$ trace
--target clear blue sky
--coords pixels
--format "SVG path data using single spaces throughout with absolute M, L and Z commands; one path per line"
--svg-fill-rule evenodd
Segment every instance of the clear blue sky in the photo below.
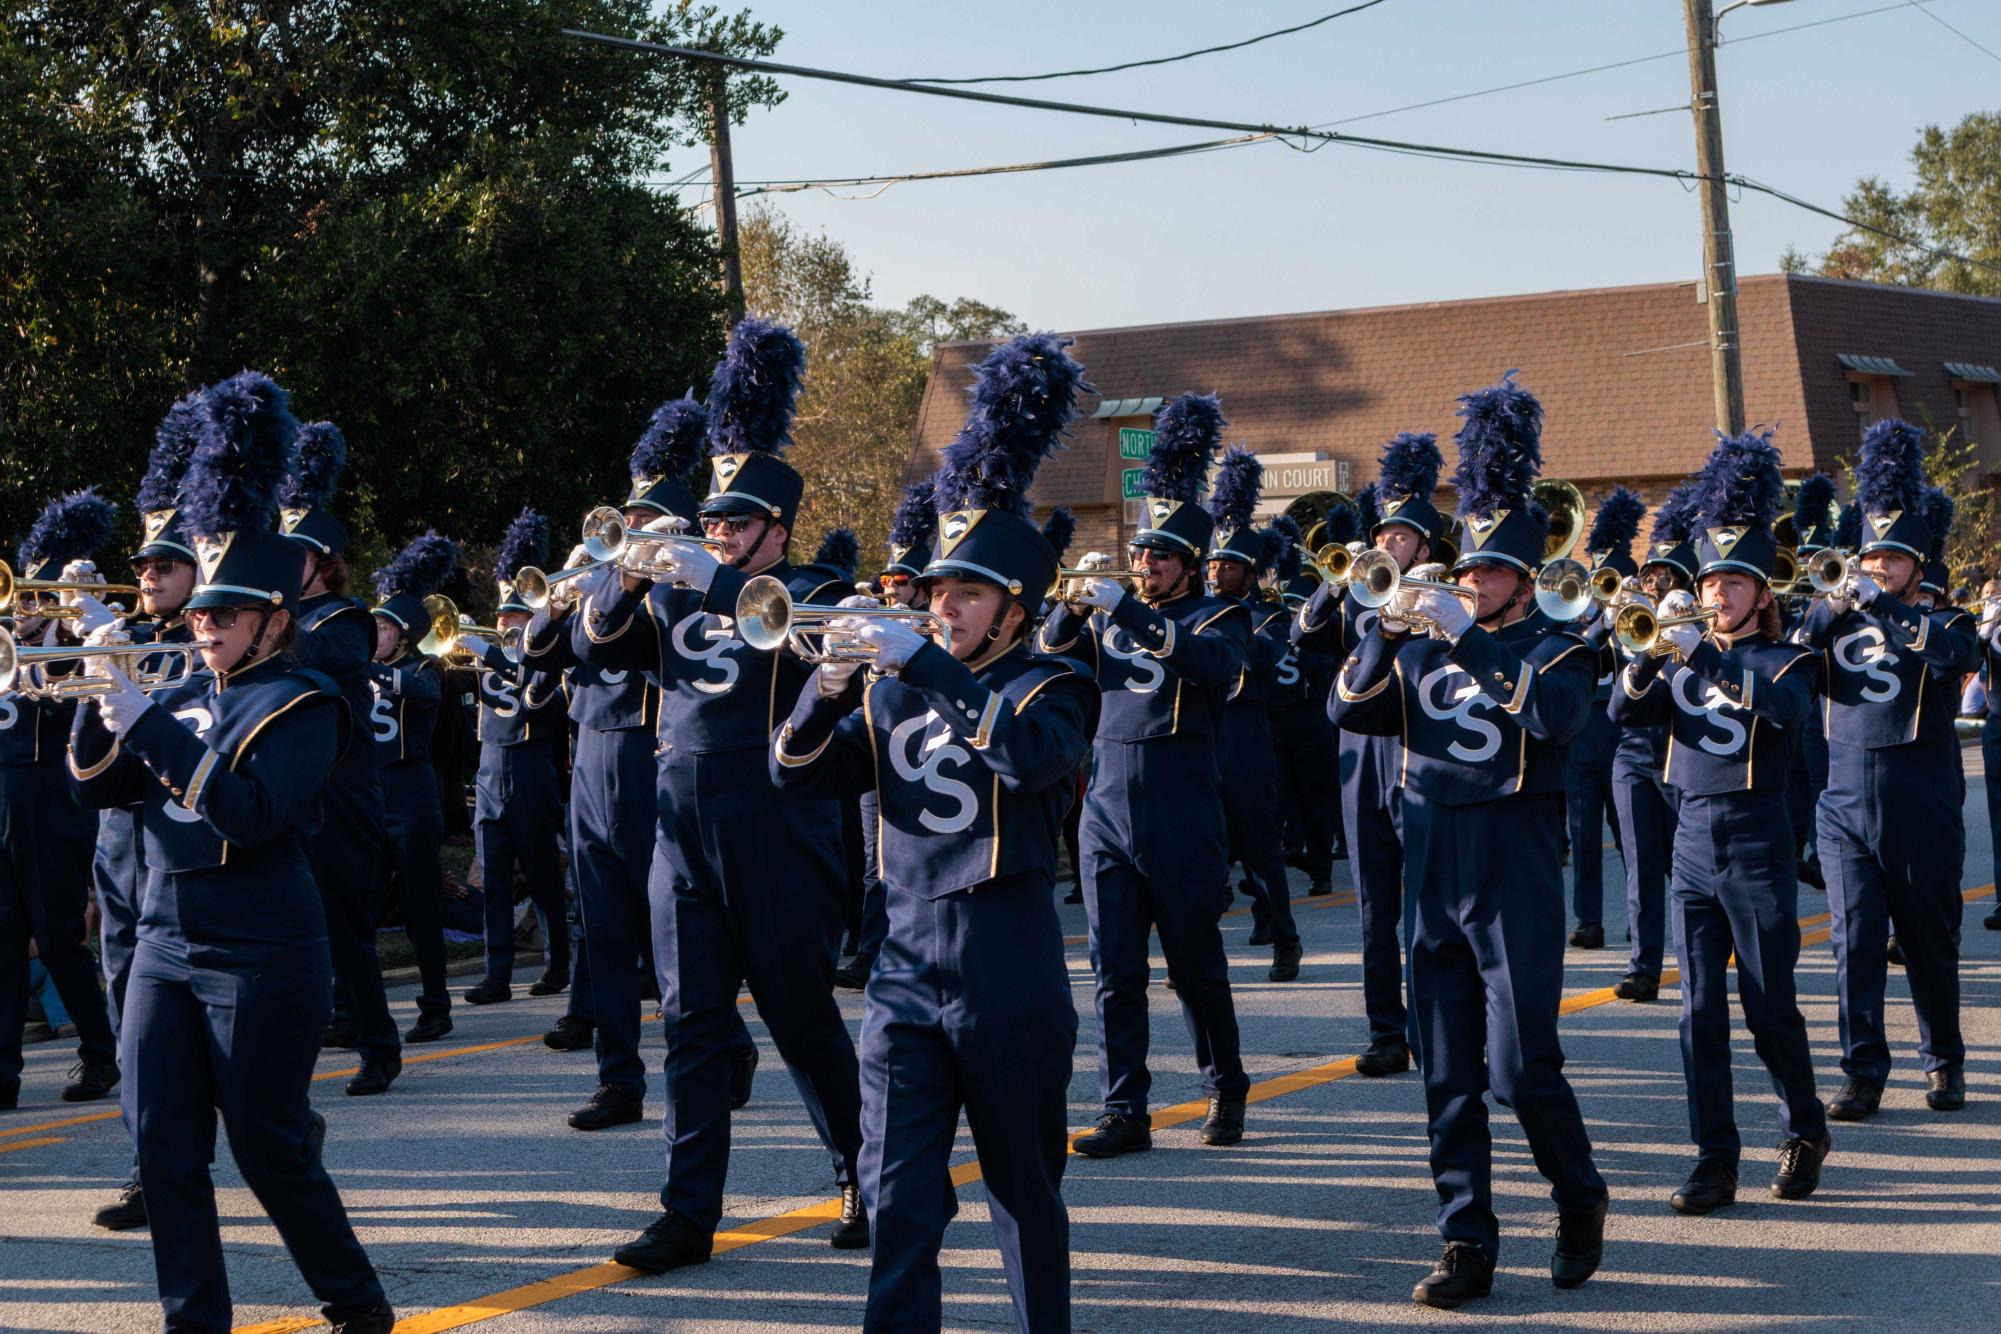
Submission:
M 1037 327 L 1087 328 L 1695 278 L 1700 258 L 1696 197 L 1674 182 L 1461 165 L 1331 146 L 1309 155 L 1270 143 L 1177 159 L 1011 177 L 900 184 L 862 203 L 811 192 L 774 197 L 792 219 L 841 241 L 873 277 L 877 301 L 896 305 L 919 293 L 976 297 L 1008 308 Z M 1156 69 L 995 88 L 1057 99 L 1278 124 L 1315 123 L 1682 47 L 1681 0 L 1388 0 L 1374 9 L 1255 47 Z M 2001 104 L 2001 65 L 1911 7 L 1754 41 L 1757 32 L 1880 7 L 1890 0 L 1796 0 L 1731 13 L 1718 60 L 1729 168 L 1833 207 L 1864 173 L 1908 185 L 1908 150 L 1920 128 Z M 756 16 L 786 29 L 778 60 L 900 77 L 1042 72 L 1166 54 L 1244 37 L 1341 8 L 1340 0 L 1215 5 L 1184 0 L 1093 0 L 1013 5 L 904 0 L 747 0 Z M 788 101 L 756 114 L 734 139 L 739 180 L 878 174 L 1077 156 L 1200 140 L 1223 135 L 949 101 L 788 79 Z M 1684 104 L 1690 92 L 1683 56 L 1531 88 L 1350 123 L 1353 132 L 1510 151 L 1671 167 L 1693 167 L 1693 132 L 1687 111 L 1608 123 L 1606 116 Z M 1786 245 L 1824 249 L 1838 225 L 1754 194 L 1732 207 L 1742 271 L 1773 272 Z M 2001 52 L 2001 2 L 1934 0 L 1934 13 Z M 701 165 L 692 155 L 674 163 L 677 175 Z

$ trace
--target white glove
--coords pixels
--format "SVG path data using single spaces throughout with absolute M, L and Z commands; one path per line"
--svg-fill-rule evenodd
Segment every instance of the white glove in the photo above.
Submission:
M 1703 626 L 1695 623 L 1666 626 L 1661 632 L 1662 637 L 1671 644 L 1679 657 L 1686 660 L 1703 641 Z
M 90 676 L 103 678 L 111 683 L 111 689 L 95 697 L 103 723 L 114 735 L 122 735 L 129 731 L 143 713 L 152 707 L 151 698 L 134 684 L 116 659 L 100 657 L 86 659 L 86 670 Z
M 651 559 L 665 569 L 669 582 L 706 593 L 720 567 L 720 562 L 709 548 L 690 544 L 670 544 L 655 548 Z
M 1858 570 L 1855 583 L 1855 591 L 1852 601 L 1857 608 L 1868 609 L 1883 591 L 1882 586 L 1866 572 Z
M 59 577 L 61 582 L 70 583 L 89 583 L 102 584 L 107 582 L 91 560 L 73 560 L 64 566 Z M 60 599 L 64 605 L 76 605 L 75 599 L 85 595 L 72 592 L 64 592 Z
M 1106 570 L 1112 568 L 1112 558 L 1105 553 L 1093 551 L 1086 554 L 1080 561 L 1076 568 L 1087 570 Z
M 864 622 L 854 639 L 874 652 L 874 665 L 879 671 L 890 674 L 897 673 L 928 640 L 902 620 L 890 619 L 871 619 Z
M 815 676 L 815 687 L 822 698 L 832 698 L 841 695 L 848 687 L 852 679 L 861 666 L 861 662 L 841 660 L 823 663 L 817 669 Z
M 842 598 L 836 605 L 841 608 L 856 609 L 879 609 L 882 605 L 878 599 L 858 593 Z
M 1409 606 L 1411 612 L 1436 626 L 1441 634 L 1450 640 L 1457 641 L 1473 623 L 1472 607 L 1468 600 L 1439 590 L 1421 589 L 1415 590 Z
M 449 654 L 470 657 L 476 661 L 482 661 L 487 646 L 486 641 L 470 635 L 460 634 L 455 636 Z
M 1677 589 L 1669 592 L 1661 598 L 1658 608 L 1658 615 L 1663 619 L 1685 616 L 1694 614 L 1697 608 L 1693 595 L 1686 591 Z
M 1109 611 L 1116 607 L 1127 594 L 1123 584 L 1115 580 L 1104 578 L 1093 578 L 1084 583 L 1078 601 L 1093 608 Z

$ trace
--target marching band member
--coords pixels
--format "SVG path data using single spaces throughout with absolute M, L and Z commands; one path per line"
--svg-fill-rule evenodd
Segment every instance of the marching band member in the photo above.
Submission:
M 485 977 L 463 996 L 472 1005 L 510 1001 L 515 948 L 513 881 L 518 866 L 548 947 L 544 972 L 529 988 L 530 996 L 558 995 L 570 981 L 569 935 L 562 879 L 559 829 L 562 803 L 555 746 L 567 740 L 567 723 L 560 698 L 560 677 L 532 669 L 517 643 L 534 611 L 515 595 L 515 576 L 522 567 L 547 564 L 548 520 L 526 507 L 509 525 L 495 559 L 499 593 L 497 629 L 518 636 L 515 646 L 461 632 L 456 642 L 458 652 L 471 658 L 476 668 L 480 757 L 475 793 L 475 833 L 482 874 L 485 921 Z
M 1053 892 L 1059 832 L 1098 709 L 1098 691 L 1079 663 L 1030 651 L 1031 613 L 1056 577 L 1058 553 L 1025 517 L 1032 474 L 1071 418 L 1082 369 L 1063 351 L 1070 341 L 1043 334 L 1011 339 L 976 368 L 975 408 L 966 428 L 946 451 L 937 494 L 943 513 L 937 554 L 921 575 L 927 604 L 951 630 L 948 650 L 899 620 L 864 620 L 852 638 L 874 655 L 866 681 L 857 661 L 823 664 L 772 743 L 771 775 L 781 788 L 812 794 L 871 789 L 880 801 L 880 873 L 886 888 L 888 931 L 868 985 L 862 1044 L 865 1137 L 860 1181 L 875 1231 L 865 1330 L 938 1329 L 941 1316 L 940 1244 L 956 1206 L 948 1167 L 962 1106 L 972 1127 L 1019 1330 L 1069 1329 L 1068 1216 L 1059 1191 L 1066 1153 L 1066 1099 L 1076 1027 Z
M 1307 873 L 1309 898 L 1331 895 L 1332 862 L 1347 855 L 1340 823 L 1340 794 L 1336 761 L 1338 737 L 1327 716 L 1325 701 L 1331 690 L 1332 667 L 1329 655 L 1293 645 L 1289 640 L 1272 676 L 1267 705 L 1277 764 L 1278 788 L 1286 832 L 1286 861 Z M 1273 566 L 1288 618 L 1296 618 L 1320 581 L 1305 571 L 1298 526 L 1282 516 L 1271 527 L 1281 546 Z M 1357 517 L 1351 504 L 1333 506 L 1322 521 L 1326 544 L 1344 545 L 1358 536 Z
M 1393 735 L 1373 735 L 1342 729 L 1339 758 L 1344 827 L 1350 844 L 1362 933 L 1363 1000 L 1369 1029 L 1369 1045 L 1357 1059 L 1358 1073 L 1379 1078 L 1409 1070 L 1411 1061 L 1404 996 L 1404 963 L 1397 939 L 1405 889 L 1405 856 L 1400 812 L 1405 768 L 1402 740 Z M 1401 432 L 1385 445 L 1370 504 L 1379 511 L 1365 530 L 1372 544 L 1390 554 L 1404 573 L 1427 561 L 1445 537 L 1446 521 L 1430 502 L 1443 461 L 1433 434 Z M 1344 660 L 1373 630 L 1377 616 L 1345 597 L 1345 587 L 1329 583 L 1312 596 L 1293 629 L 1296 644 Z M 1326 702 L 1331 716 L 1339 701 L 1331 691 Z
M 1964 1105 L 1964 1048 L 1959 1025 L 1958 948 L 1964 844 L 1954 726 L 1960 679 L 1977 664 L 1978 646 L 1971 618 L 1954 609 L 1926 613 L 1912 606 L 1932 536 L 1921 510 L 1925 440 L 1917 426 L 1888 418 L 1868 428 L 1855 474 L 1855 500 L 1866 528 L 1857 572 L 1834 595 L 1818 598 L 1799 629 L 1800 642 L 1824 655 L 1829 779 L 1818 813 L 1820 851 L 1833 920 L 1845 1082 L 1826 1110 L 1834 1120 L 1860 1120 L 1876 1112 L 1891 1065 L 1883 1018 L 1887 937 L 1892 928 L 1904 955 L 1928 1085 L 1926 1101 L 1934 1111 L 1957 1110 Z
M 1580 631 L 1596 653 L 1598 684 L 1584 728 L 1571 743 L 1566 759 L 1564 788 L 1572 866 L 1572 914 L 1576 924 L 1567 941 L 1573 948 L 1598 949 L 1604 946 L 1603 910 L 1604 890 L 1601 840 L 1609 818 L 1616 830 L 1617 816 L 1612 794 L 1612 772 L 1620 731 L 1607 711 L 1618 660 L 1602 615 Z M 1591 567 L 1615 569 L 1623 579 L 1637 576 L 1638 569 L 1629 552 L 1646 509 L 1642 498 L 1620 485 L 1600 502 L 1584 546 Z
M 839 846 L 843 875 L 833 946 L 837 964 L 834 975 L 835 986 L 846 988 L 849 982 L 865 985 L 866 973 L 857 978 L 852 969 L 844 975 L 839 963 L 849 956 L 868 890 L 866 866 L 867 846 L 860 797 L 852 792 L 839 795 Z M 825 531 L 811 561 L 794 565 L 785 582 L 794 602 L 833 605 L 858 594 L 859 541 L 851 530 L 839 527 Z
M 663 1212 L 640 1236 L 614 1252 L 617 1262 L 654 1273 L 708 1261 L 720 1216 L 730 1147 L 730 1053 L 738 1027 L 738 990 L 746 981 L 819 1137 L 833 1157 L 843 1210 L 830 1242 L 844 1250 L 868 1245 L 868 1221 L 853 1174 L 860 1148 L 858 1071 L 854 1049 L 831 991 L 840 883 L 838 810 L 833 801 L 781 798 L 765 769 L 770 738 L 807 678 L 807 667 L 787 651 L 753 651 L 732 628 L 738 596 L 751 575 L 789 576 L 786 548 L 805 483 L 781 457 L 805 359 L 805 348 L 789 330 L 753 316 L 738 323 L 711 387 L 709 429 L 714 479 L 698 516 L 716 551 L 696 542 L 655 543 L 650 565 L 672 582 L 653 583 L 622 573 L 620 594 L 607 605 L 590 607 L 572 649 L 604 669 L 649 672 L 662 688 L 656 845 L 649 888 L 667 1048 Z
M 65 1102 L 96 1101 L 118 1086 L 121 1076 L 111 1024 L 97 976 L 98 965 L 83 940 L 97 826 L 95 810 L 79 806 L 62 774 L 61 761 L 74 704 L 17 693 L 0 695 L 0 1110 L 15 1108 L 23 1065 L 21 1036 L 28 986 L 28 941 L 33 938 L 51 982 L 77 1027 L 79 1070 L 60 1095 Z M 90 558 L 113 539 L 115 506 L 86 489 L 49 502 L 19 549 L 19 579 L 95 580 Z M 13 631 L 25 647 L 56 643 L 61 621 L 18 612 Z M 93 620 L 109 621 L 111 615 L 92 599 Z
M 1204 595 L 1199 575 L 1214 521 L 1198 503 L 1224 424 L 1217 398 L 1188 393 L 1162 407 L 1143 480 L 1147 522 L 1130 541 L 1131 560 L 1140 573 L 1136 592 L 1110 577 L 1090 578 L 1076 603 L 1059 605 L 1041 630 L 1041 651 L 1080 658 L 1096 674 L 1103 701 L 1093 771 L 1080 828 L 1089 947 L 1097 985 L 1102 1113 L 1094 1129 L 1073 1141 L 1078 1153 L 1102 1158 L 1150 1148 L 1148 1044 L 1149 935 L 1158 930 L 1171 984 L 1181 1003 L 1210 1107 L 1200 1135 L 1207 1145 L 1239 1142 L 1248 1087 L 1218 920 L 1229 896 L 1226 835 L 1217 758 L 1217 736 L 1227 691 L 1242 669 L 1250 627 L 1242 606 Z M 1106 560 L 1092 552 L 1086 569 Z
M 1215 599 L 1240 605 L 1252 622 L 1244 662 L 1230 688 L 1217 739 L 1229 859 L 1243 866 L 1255 916 L 1250 944 L 1272 944 L 1274 954 L 1267 980 L 1281 982 L 1297 979 L 1302 951 L 1291 908 L 1278 812 L 1274 746 L 1264 701 L 1280 662 L 1290 651 L 1290 620 L 1282 605 L 1267 604 L 1259 595 L 1257 576 L 1269 564 L 1266 534 L 1254 526 L 1253 518 L 1261 492 L 1262 466 L 1256 454 L 1237 446 L 1225 451 L 1207 507 L 1218 534 L 1206 566 Z
M 322 1161 L 306 1092 L 332 1003 L 324 904 L 314 882 L 306 837 L 350 726 L 340 692 L 329 678 L 297 666 L 290 653 L 302 566 L 298 545 L 276 533 L 277 493 L 297 427 L 281 387 L 246 371 L 207 392 L 202 438 L 181 489 L 181 519 L 196 542 L 201 574 L 186 611 L 208 671 L 179 687 L 144 694 L 109 657 L 86 663 L 115 688 L 78 709 L 68 763 L 85 801 L 100 807 L 139 805 L 146 879 L 121 1041 L 128 1077 L 124 1094 L 137 1139 L 161 1300 L 171 1329 L 228 1330 L 231 1306 L 210 1168 L 218 1111 L 239 1168 L 336 1330 L 387 1334 L 395 1319 Z
M 403 1036 L 407 1043 L 431 1042 L 452 1032 L 451 1002 L 446 980 L 443 934 L 442 806 L 429 751 L 444 690 L 441 664 L 416 649 L 432 628 L 426 602 L 452 574 L 458 563 L 458 550 L 450 540 L 430 531 L 414 539 L 373 578 L 381 602 L 374 608 L 375 642 L 370 672 L 375 762 L 385 810 L 385 831 L 389 845 L 387 893 L 394 895 L 420 971 L 419 1019 Z
M 1769 585 L 1777 550 L 1770 526 L 1785 495 L 1779 456 L 1767 433 L 1723 438 L 1697 481 L 1695 527 L 1702 623 L 1687 593 L 1670 593 L 1658 606 L 1660 650 L 1634 657 L 1624 668 L 1610 708 L 1617 720 L 1668 727 L 1671 737 L 1665 779 L 1679 794 L 1671 903 L 1684 993 L 1680 1035 L 1691 1132 L 1699 1156 L 1689 1179 L 1670 1199 L 1677 1212 L 1703 1215 L 1736 1200 L 1741 1143 L 1732 1108 L 1729 972 L 1734 957 L 1746 1021 L 1777 1094 L 1782 1141 L 1771 1193 L 1780 1199 L 1802 1199 L 1816 1188 L 1830 1143 L 1823 1105 L 1817 1096 L 1805 1023 L 1796 1002 L 1794 971 L 1800 948 L 1796 851 L 1786 801 L 1793 731 L 1814 705 L 1814 658 L 1807 650 L 1784 642 L 1781 616 Z
M 2001 624 L 2001 599 L 1997 599 L 1995 583 L 1991 580 L 1982 590 L 1981 614 L 1977 627 L 1980 643 L 1983 698 L 1982 748 L 1985 796 L 1990 828 L 1990 849 L 1993 861 L 1996 898 L 1994 909 L 1982 919 L 1986 930 L 2001 930 L 2001 669 Z
M 370 672 L 375 646 L 375 623 L 363 601 L 349 594 L 346 528 L 332 512 L 332 503 L 346 459 L 345 439 L 333 424 L 319 421 L 299 429 L 294 466 L 280 490 L 280 531 L 299 545 L 304 555 L 303 595 L 297 609 L 298 635 L 292 651 L 299 664 L 333 679 L 347 705 L 356 733 L 339 757 L 325 789 L 321 825 L 310 839 L 309 854 L 323 903 L 337 993 L 352 1010 L 351 1041 L 361 1059 L 361 1070 L 345 1086 L 351 1097 L 383 1093 L 401 1072 L 401 1043 L 387 1000 L 374 938 L 379 917 L 385 817 L 373 742 L 359 730 L 374 704 Z M 348 1040 L 329 1031 L 329 1041 Z
M 1817 849 L 1816 809 L 1827 782 L 1827 750 L 1821 708 L 1813 708 L 1800 728 L 1795 756 L 1794 788 L 1791 802 L 1798 853 L 1797 878 L 1816 889 L 1826 888 Z M 1796 566 L 1803 572 L 1814 555 L 1826 549 L 1835 534 L 1831 512 L 1835 491 L 1834 479 L 1822 472 L 1802 479 L 1795 493 L 1794 528 Z M 1782 599 L 1781 609 L 1786 615 L 1788 639 L 1807 608 L 1808 600 L 1797 592 Z M 1804 573 L 1795 582 L 1802 591 L 1806 587 Z
M 1607 1196 L 1564 1065 L 1556 1024 L 1563 979 L 1564 909 L 1560 872 L 1562 749 L 1583 725 L 1594 683 L 1592 654 L 1582 640 L 1532 614 L 1534 575 L 1546 548 L 1548 516 L 1530 495 L 1539 464 L 1540 404 L 1509 375 L 1500 384 L 1463 398 L 1457 474 L 1462 555 L 1452 569 L 1474 599 L 1422 588 L 1363 637 L 1338 678 L 1334 721 L 1350 731 L 1406 737 L 1402 817 L 1406 863 L 1411 1029 L 1425 1085 L 1444 1255 L 1412 1294 L 1419 1303 L 1448 1308 L 1489 1294 L 1500 1240 L 1491 1191 L 1491 1147 L 1484 1093 L 1515 1111 L 1560 1212 L 1551 1276 L 1558 1288 L 1576 1288 L 1601 1262 Z M 1413 619 L 1434 628 L 1435 635 L 1411 636 L 1406 627 Z

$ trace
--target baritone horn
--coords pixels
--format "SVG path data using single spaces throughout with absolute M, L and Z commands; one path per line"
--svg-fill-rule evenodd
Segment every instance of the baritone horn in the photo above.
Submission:
M 0 696 L 17 693 L 28 698 L 63 699 L 87 698 L 112 692 L 116 682 L 100 675 L 51 679 L 41 669 L 47 666 L 90 658 L 108 658 L 133 665 L 128 674 L 133 685 L 146 693 L 186 684 L 196 669 L 198 652 L 211 642 L 128 644 L 108 644 L 92 646 L 20 647 L 12 632 L 0 627 Z M 148 669 L 139 665 L 157 655 L 167 660 Z
M 951 646 L 951 629 L 942 618 L 927 609 L 896 607 L 827 607 L 795 603 L 784 582 L 768 574 L 748 579 L 734 607 L 737 633 L 753 650 L 772 651 L 787 645 L 803 661 L 818 664 L 837 662 L 873 663 L 875 652 L 855 639 L 854 631 L 867 620 L 900 620 L 936 639 L 949 653 Z
M 1532 486 L 1532 498 L 1547 510 L 1549 517 L 1549 531 L 1544 554 L 1545 563 L 1572 556 L 1584 538 L 1586 530 L 1586 505 L 1581 491 L 1571 482 L 1559 479 L 1541 479 Z
M 1621 646 L 1634 656 L 1657 656 L 1675 651 L 1673 643 L 1662 633 L 1669 627 L 1699 623 L 1703 625 L 1705 638 L 1713 631 L 1713 624 L 1720 613 L 1714 607 L 1686 616 L 1661 617 L 1653 607 L 1641 602 L 1634 602 L 1620 609 L 1614 617 L 1613 632 Z
M 76 592 L 100 597 L 138 595 L 140 590 L 137 586 L 127 585 L 18 578 L 6 561 L 0 561 L 0 615 L 62 619 L 76 619 L 81 609 L 54 605 L 52 600 L 65 593 Z

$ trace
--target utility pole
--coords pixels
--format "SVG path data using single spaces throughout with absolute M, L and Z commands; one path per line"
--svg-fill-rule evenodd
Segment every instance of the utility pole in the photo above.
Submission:
M 1688 37 L 1703 233 L 1703 262 L 1711 347 L 1715 413 L 1718 427 L 1733 435 L 1741 433 L 1746 423 L 1736 308 L 1737 276 L 1724 181 L 1723 141 L 1715 66 L 1715 21 L 1711 0 L 1683 0 Z
M 712 183 L 718 239 L 722 265 L 722 280 L 729 324 L 733 327 L 746 314 L 740 259 L 730 139 L 730 120 L 725 72 L 722 66 L 712 66 L 709 82 L 709 107 Z

